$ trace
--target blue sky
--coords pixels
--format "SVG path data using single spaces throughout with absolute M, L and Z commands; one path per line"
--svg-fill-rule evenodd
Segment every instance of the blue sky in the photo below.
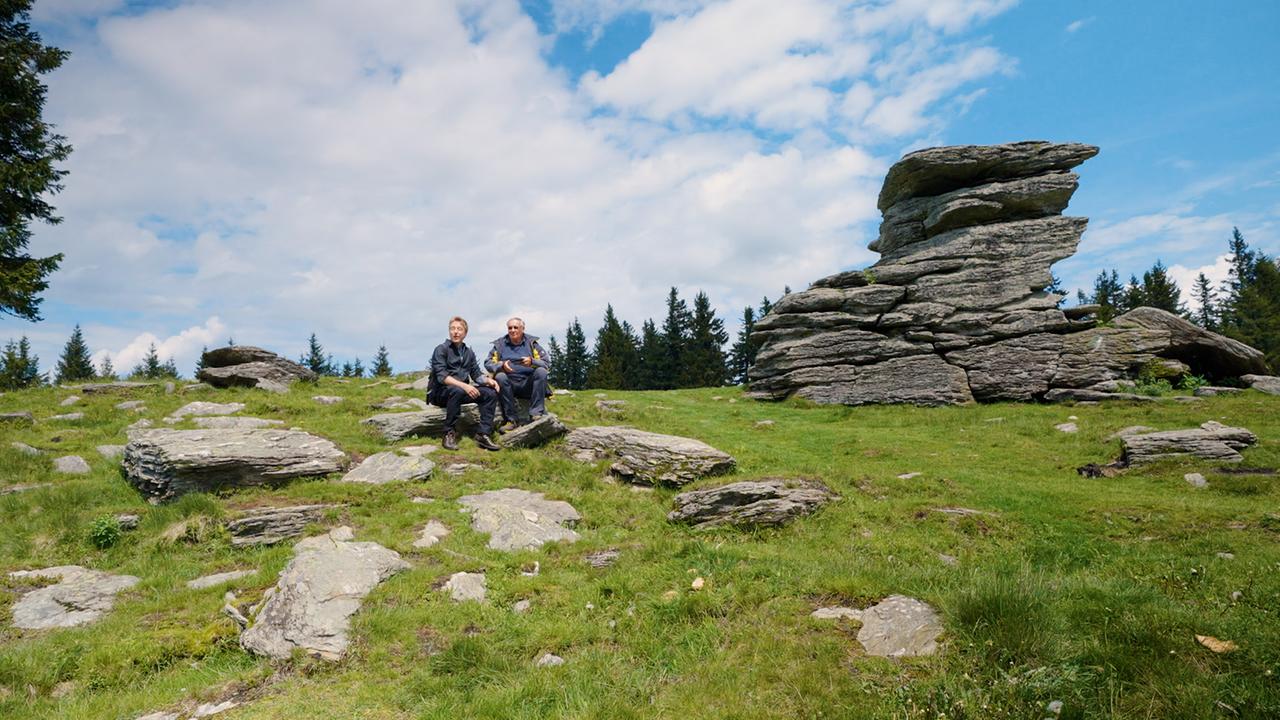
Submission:
M 878 216 L 873 204 L 885 171 L 903 153 L 923 146 L 1041 139 L 1095 143 L 1102 152 L 1078 170 L 1083 180 L 1067 213 L 1092 219 L 1078 254 L 1054 267 L 1069 289 L 1088 285 L 1102 267 L 1139 274 L 1159 258 L 1186 287 L 1197 272 L 1225 274 L 1224 249 L 1234 225 L 1256 249 L 1280 254 L 1280 144 L 1277 140 L 1280 5 L 1269 3 L 965 1 L 701 0 L 388 0 L 372 5 L 310 0 L 126 3 L 115 0 L 37 0 L 32 16 L 45 37 L 73 54 L 51 78 L 47 115 L 74 145 L 65 192 L 54 198 L 65 223 L 36 229 L 31 251 L 68 256 L 46 295 L 42 324 L 0 317 L 0 339 L 28 335 L 48 369 L 77 321 L 92 349 L 127 368 L 154 342 L 186 371 L 202 348 L 233 338 L 296 357 L 313 331 L 338 359 L 368 358 L 384 343 L 397 369 L 418 368 L 454 313 L 466 315 L 481 341 L 500 334 L 506 316 L 523 315 L 536 335 L 558 335 L 575 315 L 593 332 L 607 302 L 634 325 L 661 315 L 667 287 L 706 292 L 734 331 L 743 306 L 842 269 L 869 265 Z

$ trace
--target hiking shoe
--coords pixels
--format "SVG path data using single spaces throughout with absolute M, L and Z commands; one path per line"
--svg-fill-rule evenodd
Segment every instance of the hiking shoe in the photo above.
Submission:
M 456 432 L 452 431 L 449 431 L 445 433 L 442 444 L 444 449 L 449 450 L 458 450 L 458 440 Z
M 513 420 L 507 420 L 497 427 L 497 432 L 500 434 L 504 434 L 520 427 L 520 423 Z
M 474 437 L 475 443 L 481 448 L 491 451 L 497 451 L 501 449 L 489 436 L 478 432 Z

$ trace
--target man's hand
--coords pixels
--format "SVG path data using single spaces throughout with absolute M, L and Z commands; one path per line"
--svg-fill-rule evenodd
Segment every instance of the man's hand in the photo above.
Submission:
M 511 365 L 509 360 L 502 362 L 500 367 L 503 372 L 510 373 L 512 370 Z
M 488 386 L 495 390 L 495 391 L 499 390 L 499 386 L 497 382 L 494 378 L 490 377 L 486 378 Z M 478 389 L 477 392 L 478 395 Z
M 464 383 L 463 388 L 468 397 L 472 399 L 479 397 L 480 393 L 479 389 L 473 385 L 468 383 Z
M 532 358 L 528 356 L 520 357 L 520 363 L 526 367 L 532 367 Z

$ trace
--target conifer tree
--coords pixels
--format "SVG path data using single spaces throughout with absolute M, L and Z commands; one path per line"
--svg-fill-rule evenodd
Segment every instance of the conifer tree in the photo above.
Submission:
M 722 320 L 717 317 L 705 292 L 699 291 L 695 298 L 689 337 L 682 370 L 682 387 L 716 387 L 724 385 L 728 374 L 723 346 L 729 339 Z
M 353 367 L 351 361 L 344 361 L 338 373 L 342 378 L 350 378 L 353 374 Z
M 1116 308 L 1117 314 L 1123 314 L 1123 313 L 1146 304 L 1143 287 L 1135 275 L 1131 274 L 1129 282 L 1123 289 L 1121 299 Z
M 161 377 L 164 372 L 163 366 L 159 359 L 157 349 L 154 343 L 150 343 L 147 354 L 139 363 L 134 366 L 130 373 L 130 377 L 140 378 L 155 379 Z
M 762 319 L 771 311 L 773 304 L 767 296 L 763 296 L 761 301 L 757 315 L 757 319 Z
M 1196 279 L 1192 291 L 1193 298 L 1198 305 L 1192 319 L 1203 328 L 1210 330 L 1217 330 L 1218 326 L 1217 315 L 1217 292 L 1205 274 L 1201 271 Z
M 180 378 L 180 373 L 173 357 L 169 357 L 160 367 L 161 377 Z
M 651 319 L 647 319 L 643 324 L 638 345 L 638 377 L 634 387 L 638 389 L 658 389 L 662 387 L 663 373 L 666 367 L 667 350 L 664 336 L 657 329 L 655 322 Z
M 1109 271 L 1104 269 L 1094 280 L 1091 296 L 1079 296 L 1083 304 L 1095 304 L 1100 307 L 1095 316 L 1099 322 L 1108 322 L 1121 312 L 1124 301 L 1124 289 L 1120 282 L 1117 271 L 1113 269 Z
M 104 355 L 97 373 L 97 377 L 102 380 L 114 380 L 118 379 L 110 355 Z
M 1161 261 L 1157 260 L 1150 270 L 1144 272 L 1141 293 L 1143 306 L 1158 308 L 1177 315 L 1186 315 L 1186 308 L 1181 299 L 1180 289 L 1176 283 L 1168 274 L 1167 270 Z
M 366 371 L 359 357 L 357 356 L 352 363 L 352 373 L 351 377 L 356 378 L 363 378 Z
M 693 319 L 685 301 L 679 298 L 677 288 L 671 287 L 666 301 L 667 314 L 662 327 L 662 336 L 665 347 L 663 365 L 658 369 L 656 389 L 667 389 L 679 387 L 685 363 L 685 356 L 690 334 L 690 329 Z
M 301 364 L 307 367 L 318 375 L 331 375 L 333 370 L 330 358 L 325 355 L 323 347 L 318 341 L 316 334 L 312 333 L 308 340 L 308 352 L 300 361 Z
M 89 352 L 80 327 L 77 323 L 65 346 L 62 354 L 56 366 L 56 383 L 62 383 L 83 380 L 92 380 L 95 374 Z
M 207 344 L 206 346 L 202 346 L 202 350 L 200 356 L 199 356 L 193 373 L 193 377 L 198 377 L 200 371 L 207 367 L 205 356 L 208 352 Z
M 634 371 L 634 366 L 628 366 L 628 361 L 635 357 L 636 352 L 632 339 L 617 318 L 610 303 L 606 309 L 601 328 L 598 332 L 587 373 L 586 385 L 590 387 L 604 389 L 625 389 L 628 384 L 628 373 Z
M 1258 253 L 1253 259 L 1249 281 L 1243 286 L 1236 304 L 1233 324 L 1225 329 L 1227 335 L 1252 346 L 1262 351 L 1273 374 L 1280 371 L 1280 268 L 1275 260 Z
M 1222 288 L 1223 292 L 1219 307 L 1219 322 L 1224 327 L 1238 324 L 1242 319 L 1239 314 L 1239 301 L 1246 287 L 1252 282 L 1258 262 L 1258 255 L 1251 250 L 1238 228 L 1233 227 L 1232 237 L 1229 244 L 1230 266 L 1227 279 Z
M 560 363 L 563 367 L 563 378 L 564 386 L 570 389 L 584 389 L 587 385 L 587 370 L 590 363 L 590 358 L 586 345 L 585 335 L 576 316 L 572 323 L 567 327 L 563 359 Z
M 39 370 L 39 358 L 31 352 L 28 338 L 24 336 L 16 343 L 11 339 L 7 342 L 0 356 L 0 390 L 16 390 L 43 385 L 46 380 Z
M 549 365 L 548 382 L 552 387 L 566 387 L 562 363 L 563 351 L 554 334 L 549 336 L 547 348 Z
M 392 368 L 389 362 L 389 356 L 385 345 L 380 345 L 374 359 L 374 363 L 370 373 L 375 377 L 386 377 L 392 375 Z
M 753 363 L 758 344 L 750 338 L 755 322 L 754 308 L 747 306 L 744 310 L 740 328 L 737 338 L 729 353 L 729 376 L 731 381 L 736 384 L 745 384 L 748 380 L 748 370 Z

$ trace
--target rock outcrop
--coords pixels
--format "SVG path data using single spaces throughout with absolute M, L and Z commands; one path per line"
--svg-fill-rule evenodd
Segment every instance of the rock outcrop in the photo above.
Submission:
M 507 448 L 531 448 L 539 446 L 567 433 L 568 429 L 556 416 L 550 413 L 546 413 L 538 418 L 522 425 L 506 434 L 502 440 L 502 445 Z
M 781 478 L 769 478 L 761 480 L 736 482 L 717 487 L 682 493 L 675 497 L 676 509 L 668 514 L 668 520 L 687 523 L 700 528 L 724 524 L 741 525 L 782 525 L 799 516 L 811 514 L 818 508 L 837 497 L 828 488 L 814 481 L 802 480 L 789 481 Z
M 704 476 L 726 473 L 734 469 L 736 462 L 732 456 L 695 439 L 648 432 L 627 427 L 593 426 L 573 430 L 566 436 L 565 446 L 574 459 L 585 462 L 612 460 L 609 472 L 627 481 L 642 484 L 659 484 L 681 486 Z
M 361 421 L 361 423 L 372 426 L 389 442 L 394 442 L 411 437 L 441 437 L 444 431 L 445 409 L 432 406 L 424 410 L 409 412 L 388 413 L 376 415 Z M 463 435 L 473 433 L 480 422 L 477 406 L 473 405 L 464 405 L 458 421 L 457 431 Z
M 1178 363 L 1179 369 L 1214 378 L 1266 372 L 1261 352 L 1199 328 L 1171 314 L 1143 307 L 1116 318 L 1111 327 L 1094 327 L 1094 307 L 1059 308 L 1060 295 L 1048 290 L 1053 279 L 1049 266 L 1074 254 L 1088 220 L 1061 216 L 1079 181 L 1071 169 L 1097 153 L 1097 147 L 1071 143 L 1024 142 L 1004 145 L 931 148 L 909 154 L 890 169 L 878 202 L 883 215 L 879 237 L 868 246 L 883 257 L 867 270 L 843 272 L 817 281 L 807 290 L 786 295 L 754 327 L 753 338 L 761 344 L 750 375 L 749 397 L 777 400 L 794 395 L 829 404 L 909 403 L 924 405 L 962 404 L 973 401 L 1032 400 L 1075 397 L 1074 389 L 1109 394 L 1116 381 L 1134 377 L 1149 363 Z
M 1166 431 L 1126 435 L 1121 438 L 1124 448 L 1121 462 L 1131 466 L 1189 455 L 1202 459 L 1220 462 L 1239 462 L 1244 458 L 1238 451 L 1258 443 L 1256 435 L 1245 428 L 1229 427 L 1213 421 L 1209 421 L 1194 429 Z
M 240 517 L 229 521 L 226 525 L 233 547 L 240 547 L 260 545 L 271 545 L 301 534 L 309 524 L 317 522 L 323 518 L 325 512 L 337 506 L 329 504 L 315 504 L 310 505 L 252 508 Z
M 424 455 L 406 455 L 391 451 L 372 454 L 342 478 L 343 482 L 370 484 L 384 484 L 392 482 L 415 481 L 429 478 L 434 468 L 434 463 Z
M 197 372 L 196 378 L 217 388 L 240 387 L 255 387 L 275 392 L 287 392 L 289 385 L 298 380 L 314 381 L 318 377 L 310 369 L 261 348 L 236 345 L 206 351 L 202 357 L 204 367 Z
M 350 618 L 359 608 L 365 596 L 383 581 L 409 566 L 397 553 L 373 542 L 354 542 L 351 528 L 339 527 L 327 534 L 302 540 L 294 547 L 294 557 L 280 574 L 277 584 L 267 597 L 253 624 L 240 637 L 241 646 L 250 652 L 278 659 L 288 659 L 295 648 L 326 660 L 340 660 L 349 644 L 348 631 Z
M 155 429 L 133 432 L 125 451 L 123 465 L 128 480 L 153 502 L 166 501 L 188 492 L 280 483 L 294 478 L 323 475 L 341 470 L 347 462 L 347 456 L 330 441 L 301 431 L 274 429 L 226 429 L 184 430 Z
M 116 594 L 141 582 L 137 576 L 115 575 L 74 565 L 53 567 L 40 570 L 10 572 L 8 577 L 16 579 L 57 579 L 57 583 L 25 593 L 12 607 L 13 626 L 25 629 L 44 629 L 79 626 L 96 620 L 113 607 Z

